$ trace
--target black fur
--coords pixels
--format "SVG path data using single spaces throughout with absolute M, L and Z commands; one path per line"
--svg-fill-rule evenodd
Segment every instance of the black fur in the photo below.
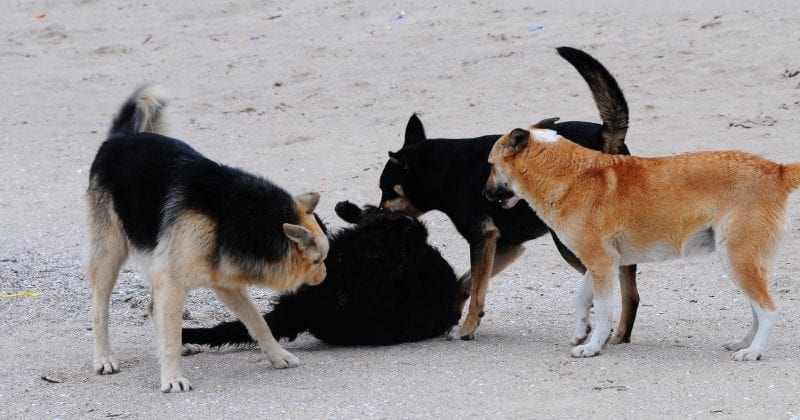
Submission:
M 263 178 L 209 160 L 182 141 L 151 133 L 121 133 L 116 130 L 116 136 L 105 141 L 100 148 L 91 167 L 90 178 L 97 186 L 110 192 L 115 209 L 132 244 L 142 250 L 153 251 L 164 227 L 170 225 L 174 217 L 182 211 L 192 210 L 208 216 L 216 223 L 216 252 L 209 257 L 212 263 L 223 253 L 234 258 L 245 268 L 255 260 L 266 262 L 280 261 L 288 252 L 290 241 L 283 232 L 283 223 L 298 223 L 299 217 L 292 197 L 284 190 Z
M 500 138 L 499 134 L 459 139 L 427 139 L 422 123 L 416 115 L 412 115 L 406 128 L 404 145 L 398 152 L 391 152 L 380 178 L 381 204 L 400 197 L 393 187 L 402 185 L 404 197 L 420 213 L 439 209 L 449 217 L 459 232 L 470 243 L 471 261 L 477 261 L 484 243 L 485 223 L 490 221 L 498 228 L 500 235 L 497 241 L 498 250 L 511 245 L 517 245 L 546 234 L 549 230 L 523 199 L 511 209 L 503 209 L 498 201 L 488 201 L 482 193 L 490 171 L 488 156 L 493 145 Z M 583 52 L 565 47 L 558 50 L 561 55 L 576 67 L 587 82 L 598 104 L 604 124 L 574 121 L 556 123 L 557 118 L 541 121 L 539 127 L 555 130 L 562 136 L 590 149 L 599 150 L 622 154 L 630 154 L 624 140 L 628 124 L 628 109 L 622 92 L 610 73 L 598 62 Z M 578 259 L 551 233 L 560 253 L 572 266 L 586 271 Z M 608 145 L 606 138 L 619 139 L 615 145 Z
M 326 261 L 327 277 L 320 285 L 300 287 L 296 292 L 280 295 L 272 310 L 264 315 L 276 339 L 286 338 L 293 341 L 299 334 L 307 331 L 318 339 L 337 345 L 385 345 L 417 341 L 442 335 L 460 319 L 457 303 L 458 289 L 455 273 L 437 250 L 426 242 L 428 233 L 422 222 L 401 213 L 392 213 L 369 207 L 362 210 L 347 201 L 336 205 L 336 213 L 344 220 L 355 224 L 329 235 L 330 250 Z M 241 321 L 223 323 L 211 328 L 183 328 L 183 342 L 216 346 L 231 344 L 255 344 Z

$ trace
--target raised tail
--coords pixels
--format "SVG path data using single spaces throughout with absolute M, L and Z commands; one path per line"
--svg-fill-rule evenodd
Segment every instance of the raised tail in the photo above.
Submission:
M 147 132 L 161 134 L 165 134 L 166 128 L 166 124 L 164 116 L 164 109 L 167 104 L 165 97 L 161 89 L 153 85 L 143 85 L 135 90 L 122 106 L 113 121 L 109 131 L 108 138 L 116 137 L 141 132 Z
M 205 345 L 216 347 L 227 345 L 238 346 L 256 345 L 256 343 L 247 330 L 244 324 L 240 321 L 233 321 L 229 322 L 223 322 L 213 327 L 207 328 L 182 328 L 182 343 Z M 265 313 L 264 318 L 276 340 L 287 339 L 292 342 L 298 335 L 308 329 L 302 314 L 302 310 L 298 305 L 302 304 L 295 294 L 287 294 L 281 296 L 271 312 Z
M 588 84 L 599 111 L 602 122 L 602 133 L 604 142 L 603 153 L 619 153 L 624 146 L 624 142 L 628 127 L 629 117 L 628 107 L 622 91 L 614 78 L 604 66 L 588 54 L 578 49 L 567 47 L 560 47 L 556 50 L 563 58 L 572 64 Z
M 784 175 L 791 190 L 793 190 L 800 187 L 800 162 L 794 162 L 796 163 L 787 164 L 783 165 L 784 169 Z

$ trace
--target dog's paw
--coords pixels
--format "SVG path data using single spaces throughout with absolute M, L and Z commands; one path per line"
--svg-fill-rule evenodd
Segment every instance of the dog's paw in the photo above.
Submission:
M 598 346 L 593 346 L 589 344 L 585 344 L 583 345 L 575 346 L 571 351 L 572 356 L 578 358 L 594 357 L 600 353 L 601 348 Z
M 298 358 L 291 353 L 281 348 L 270 352 L 267 352 L 266 356 L 273 368 L 277 369 L 281 369 L 300 366 L 299 365 L 300 362 Z
M 475 338 L 474 330 L 468 333 L 463 333 L 462 330 L 464 328 L 457 326 L 453 326 L 446 336 L 448 340 L 454 340 L 459 339 L 465 341 L 469 341 Z
M 584 342 L 589 335 L 591 331 L 591 325 L 587 324 L 583 324 L 576 327 L 576 331 L 570 341 L 570 345 L 576 346 Z
M 192 355 L 202 352 L 202 346 L 195 344 L 186 343 L 182 345 L 181 350 L 181 356 L 185 356 Z
M 739 350 L 734 354 L 733 359 L 736 361 L 756 361 L 761 359 L 762 355 L 762 350 L 756 349 L 751 348 L 753 347 L 749 347 L 744 349 Z
M 160 391 L 164 393 L 168 393 L 187 392 L 193 390 L 192 386 L 190 382 L 187 378 L 183 377 L 174 377 L 166 381 L 162 381 Z
M 609 343 L 614 345 L 619 344 L 626 343 L 630 343 L 630 339 L 628 338 L 626 339 L 623 333 L 614 333 L 609 339 Z
M 104 357 L 97 357 L 94 362 L 94 369 L 97 374 L 103 375 L 116 373 L 120 371 L 119 364 L 115 358 L 113 354 L 109 354 Z
M 749 347 L 750 343 L 748 343 L 743 340 L 741 341 L 732 341 L 724 344 L 723 346 L 726 350 L 733 351 L 738 351 L 746 348 Z

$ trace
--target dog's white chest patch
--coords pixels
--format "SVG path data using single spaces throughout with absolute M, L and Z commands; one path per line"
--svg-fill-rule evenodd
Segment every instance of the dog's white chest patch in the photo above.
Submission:
M 535 140 L 543 142 L 553 142 L 557 141 L 560 137 L 556 131 L 548 129 L 533 129 L 531 132 Z

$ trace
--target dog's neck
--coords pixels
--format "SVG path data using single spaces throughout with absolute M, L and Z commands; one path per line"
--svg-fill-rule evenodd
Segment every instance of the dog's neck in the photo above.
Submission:
M 568 198 L 568 192 L 583 182 L 591 182 L 591 178 L 603 178 L 603 169 L 613 164 L 615 156 L 609 155 L 580 146 L 566 139 L 561 139 L 554 142 L 533 141 L 518 157 L 507 162 L 506 169 L 511 177 L 520 180 L 514 184 L 515 193 L 525 199 L 552 229 L 553 213 L 557 208 L 556 203 Z

